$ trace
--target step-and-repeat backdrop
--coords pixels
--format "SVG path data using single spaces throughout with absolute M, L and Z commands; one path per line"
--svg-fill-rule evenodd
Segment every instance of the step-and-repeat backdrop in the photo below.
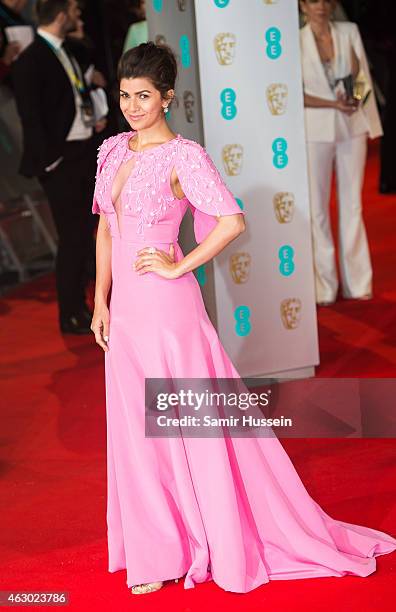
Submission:
M 316 312 L 314 293 L 303 111 L 302 82 L 299 58 L 298 3 L 288 0 L 196 0 L 195 4 L 188 0 L 153 0 L 148 5 L 150 39 L 164 40 L 174 48 L 179 57 L 180 75 L 177 90 L 179 105 L 172 110 L 171 122 L 174 130 L 203 143 L 240 205 L 246 211 L 247 231 L 223 251 L 214 261 L 214 283 L 217 329 L 227 351 L 242 376 L 261 375 L 308 368 L 318 363 Z M 203 267 L 198 272 L 199 282 L 204 289 L 208 271 Z

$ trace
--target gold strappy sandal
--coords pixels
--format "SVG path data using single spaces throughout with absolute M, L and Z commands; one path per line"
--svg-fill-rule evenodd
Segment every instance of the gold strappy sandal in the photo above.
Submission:
M 164 582 L 160 581 L 158 582 L 154 582 L 143 584 L 135 585 L 131 588 L 131 592 L 134 594 L 144 594 L 154 592 L 159 590 L 163 587 L 164 583 Z M 174 582 L 178 584 L 179 578 L 175 579 L 174 578 Z

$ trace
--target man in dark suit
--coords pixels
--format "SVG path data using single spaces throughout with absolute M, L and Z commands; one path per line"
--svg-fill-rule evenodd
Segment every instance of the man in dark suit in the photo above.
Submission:
M 56 266 L 56 279 L 59 309 L 60 327 L 62 332 L 79 334 L 90 333 L 91 314 L 85 304 L 85 268 L 88 254 L 92 244 L 92 225 L 91 206 L 96 168 L 96 152 L 95 129 L 100 130 L 93 117 L 93 109 L 88 88 L 85 82 L 82 70 L 65 41 L 67 35 L 78 27 L 80 13 L 76 0 L 38 0 L 36 8 L 39 26 L 35 40 L 19 57 L 13 66 L 12 75 L 17 105 L 24 131 L 24 151 L 19 171 L 24 175 L 38 178 L 48 198 L 59 238 Z

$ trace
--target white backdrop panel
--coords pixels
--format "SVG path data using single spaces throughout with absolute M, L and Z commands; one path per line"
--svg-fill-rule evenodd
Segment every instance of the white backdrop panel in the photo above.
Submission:
M 299 51 L 297 2 L 286 0 L 267 2 L 263 0 L 198 0 L 195 4 L 201 94 L 205 145 L 235 196 L 241 199 L 247 214 L 248 231 L 215 259 L 215 283 L 218 329 L 222 342 L 242 375 L 256 375 L 308 367 L 318 363 L 316 312 L 314 296 L 302 91 Z M 275 160 L 272 147 L 276 144 L 279 155 Z

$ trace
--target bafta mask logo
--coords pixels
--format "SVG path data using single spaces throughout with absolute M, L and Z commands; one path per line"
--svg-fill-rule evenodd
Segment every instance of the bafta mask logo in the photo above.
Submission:
M 289 192 L 279 192 L 274 195 L 273 201 L 276 218 L 279 223 L 290 223 L 293 219 L 295 207 L 295 198 L 293 193 Z
M 220 65 L 230 65 L 233 63 L 235 55 L 236 40 L 236 36 L 232 33 L 220 33 L 215 36 L 214 43 L 217 60 Z
M 192 91 L 189 90 L 185 90 L 183 94 L 183 101 L 186 120 L 189 123 L 194 123 L 194 119 L 195 115 L 194 116 L 195 97 Z
M 230 270 L 233 281 L 237 284 L 242 284 L 247 282 L 249 277 L 250 270 L 251 258 L 250 254 L 246 252 L 238 252 L 231 255 L 229 262 L 230 266 Z
M 277 4 L 278 0 L 263 0 L 264 4 L 268 5 L 272 5 Z
M 166 45 L 167 43 L 167 41 L 164 35 L 160 34 L 159 34 L 155 36 L 155 41 L 154 41 L 156 45 Z
M 286 329 L 291 330 L 295 329 L 299 326 L 301 319 L 301 314 L 302 304 L 300 298 L 289 298 L 281 301 L 280 308 L 281 319 L 283 324 Z
M 272 115 L 283 115 L 285 112 L 287 107 L 288 89 L 286 84 L 277 83 L 273 83 L 268 86 L 266 90 L 266 96 L 269 109 Z
M 224 167 L 225 171 L 228 176 L 235 176 L 240 174 L 242 168 L 243 156 L 243 149 L 242 145 L 238 144 L 228 144 L 223 147 L 222 151 L 222 155 Z
M 187 7 L 187 0 L 177 0 L 177 4 L 179 11 L 186 11 Z

